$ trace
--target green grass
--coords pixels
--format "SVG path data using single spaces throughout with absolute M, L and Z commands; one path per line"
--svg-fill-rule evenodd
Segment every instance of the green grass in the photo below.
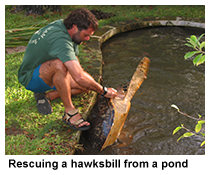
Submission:
M 21 27 L 28 27 L 33 25 L 38 22 L 43 21 L 48 21 L 49 23 L 57 19 L 65 18 L 70 12 L 77 8 L 86 8 L 90 10 L 95 8 L 95 9 L 110 13 L 115 13 L 113 14 L 117 15 L 109 19 L 101 20 L 99 22 L 99 28 L 105 24 L 109 24 L 114 23 L 119 21 L 134 20 L 138 20 L 136 19 L 142 20 L 146 18 L 162 18 L 179 17 L 183 17 L 195 19 L 205 19 L 205 6 L 195 6 L 191 5 L 183 6 L 178 5 L 176 6 L 172 6 L 168 5 L 164 6 L 160 5 L 154 6 L 148 6 L 118 5 L 114 6 L 106 5 L 102 6 L 84 5 L 78 6 L 62 6 L 62 12 L 60 13 L 47 12 L 47 13 L 41 16 L 24 16 L 24 12 L 12 13 L 14 10 L 11 6 L 5 10 L 5 16 L 6 20 L 5 25 L 5 29 L 11 29 Z
M 40 16 L 32 16 L 34 15 L 25 16 L 25 12 L 18 12 L 14 13 L 14 6 L 5 6 L 5 29 L 10 30 L 8 29 L 25 28 L 24 31 L 8 32 L 5 35 L 6 39 L 5 40 L 6 47 L 16 47 L 19 45 L 26 45 L 32 34 L 40 28 L 53 21 L 58 19 L 65 18 L 72 11 L 77 8 L 86 8 L 90 10 L 93 9 L 101 10 L 103 12 L 112 13 L 116 15 L 108 19 L 99 20 L 99 28 L 105 25 L 118 25 L 119 22 L 132 21 L 146 20 L 153 19 L 169 19 L 178 17 L 182 17 L 183 19 L 200 21 L 205 22 L 205 6 L 178 6 L 180 5 L 174 6 L 168 6 L 170 5 L 164 6 L 136 6 L 130 5 L 128 6 L 124 5 L 112 6 L 108 5 L 104 6 L 91 6 L 82 5 L 78 6 L 61 6 L 62 10 L 62 13 L 57 12 L 53 12 L 47 11 L 44 15 Z
M 205 19 L 205 6 L 199 5 L 201 6 L 188 5 L 184 6 L 180 5 L 161 5 L 151 6 L 129 5 L 115 5 L 117 6 L 103 5 L 105 6 L 99 5 L 96 6 L 92 5 L 80 5 L 78 6 L 62 6 L 62 12 L 60 13 L 47 12 L 47 13 L 41 16 L 25 16 L 24 13 L 25 12 L 11 13 L 14 9 L 10 7 L 5 10 L 6 23 L 5 24 L 5 29 L 10 29 L 20 27 L 24 27 L 33 25 L 34 23 L 46 20 L 49 22 L 51 22 L 57 19 L 65 18 L 72 11 L 77 8 L 86 8 L 90 10 L 94 9 L 100 10 L 104 12 L 111 13 L 115 13 L 113 14 L 117 15 L 109 19 L 101 20 L 99 22 L 100 27 L 105 23 L 112 23 L 117 21 L 134 20 L 137 18 L 140 19 L 144 19 L 148 17 L 154 17 L 152 18 L 160 17 L 158 18 L 167 17 L 184 17 L 196 19 Z
M 76 140 L 78 132 L 69 129 L 69 127 L 64 124 L 61 119 L 64 112 L 63 102 L 59 99 L 52 102 L 53 113 L 49 115 L 42 115 L 37 111 L 36 106 L 36 102 L 31 91 L 26 90 L 18 81 L 18 70 L 23 58 L 24 53 L 15 53 L 10 55 L 5 55 L 5 128 L 6 132 L 5 139 L 5 154 L 72 154 L 74 150 L 80 148 L 80 146 Z M 80 110 L 81 113 L 84 113 L 87 109 L 90 102 L 90 95 L 86 93 L 79 95 L 72 98 L 74 104 L 76 108 Z M 90 59 L 92 53 L 83 52 L 81 56 L 81 63 L 85 69 L 90 69 L 91 60 Z M 79 49 L 82 51 L 82 48 Z
M 64 125 L 61 119 L 64 111 L 63 104 L 61 100 L 52 101 L 53 113 L 49 115 L 41 115 L 36 108 L 36 102 L 31 91 L 27 91 L 18 81 L 18 70 L 23 58 L 24 53 L 15 53 L 10 55 L 5 55 L 5 133 L 5 154 L 72 154 L 75 149 L 81 148 L 81 145 L 77 144 L 76 140 L 77 136 L 77 132 L 69 130 L 68 126 Z M 55 20 L 64 18 L 72 11 L 76 8 L 84 8 L 101 10 L 101 11 L 115 14 L 116 16 L 109 19 L 101 20 L 99 22 L 99 27 L 103 27 L 105 25 L 116 25 L 118 22 L 133 21 L 137 20 L 169 18 L 178 16 L 180 17 L 205 21 L 205 6 L 62 6 L 62 14 L 49 12 L 41 16 L 25 16 L 24 12 L 10 13 L 15 10 L 10 6 L 5 6 L 5 29 L 10 29 L 36 26 L 41 27 Z M 84 45 L 79 47 L 80 51 L 79 57 L 82 65 L 96 80 L 99 79 L 94 71 L 98 71 L 100 69 L 101 61 L 97 54 L 92 50 L 83 50 L 86 46 Z M 82 94 L 73 98 L 74 105 L 83 113 L 86 111 L 90 102 L 90 94 Z

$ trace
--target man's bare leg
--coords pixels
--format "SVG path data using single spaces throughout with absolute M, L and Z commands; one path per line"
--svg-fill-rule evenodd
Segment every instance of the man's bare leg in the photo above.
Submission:
M 57 90 L 51 90 L 53 91 L 48 91 L 46 94 L 50 99 L 52 101 L 58 98 L 60 98 L 60 96 Z M 77 95 L 83 92 L 85 92 L 79 89 L 71 89 L 71 95 Z
M 50 99 L 52 101 L 58 98 L 60 98 L 60 96 L 57 90 L 53 90 L 46 93 L 46 94 Z
M 62 100 L 65 108 L 65 112 L 71 111 L 71 110 L 75 109 L 71 99 L 72 92 L 75 93 L 75 92 L 80 93 L 85 91 L 85 89 L 80 86 L 74 81 L 69 72 L 63 63 L 58 59 L 54 59 L 43 63 L 40 68 L 40 78 L 42 78 L 45 83 L 52 87 L 55 86 L 57 90 L 57 92 L 51 92 L 55 94 L 51 94 L 52 98 L 51 101 L 54 97 L 54 99 L 59 96 Z M 81 116 L 82 115 L 78 114 L 76 115 L 70 119 L 70 122 L 73 123 L 77 121 L 77 120 L 81 118 Z M 89 123 L 85 121 L 78 126 L 80 127 L 85 125 L 89 125 Z M 58 93 L 58 94 L 55 93 L 59 92 Z

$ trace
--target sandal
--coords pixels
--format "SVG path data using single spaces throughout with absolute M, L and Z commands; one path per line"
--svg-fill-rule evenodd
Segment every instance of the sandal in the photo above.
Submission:
M 70 119 L 79 113 L 77 109 L 75 109 L 68 112 L 69 113 L 64 112 L 63 119 L 62 117 L 63 122 L 69 125 L 70 127 L 71 128 L 75 130 L 79 130 L 84 131 L 90 129 L 90 125 L 86 126 L 88 125 L 85 125 L 81 127 L 78 126 L 85 121 L 87 121 L 83 118 L 80 118 L 80 119 L 73 123 L 70 122 Z
M 34 93 L 35 100 L 37 101 L 37 108 L 40 113 L 44 115 L 51 114 L 53 110 L 52 109 L 49 97 L 46 96 L 46 93 Z

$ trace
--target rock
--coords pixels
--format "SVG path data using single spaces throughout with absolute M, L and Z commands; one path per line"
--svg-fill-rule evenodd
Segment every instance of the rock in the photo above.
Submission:
M 25 51 L 27 46 L 20 46 L 16 47 L 6 47 L 5 49 L 7 53 L 7 54 L 11 54 L 17 52 L 24 52 Z

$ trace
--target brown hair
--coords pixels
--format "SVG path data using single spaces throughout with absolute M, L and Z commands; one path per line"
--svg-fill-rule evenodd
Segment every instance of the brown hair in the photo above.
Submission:
M 98 27 L 98 22 L 94 14 L 89 11 L 89 10 L 83 8 L 81 9 L 77 9 L 72 12 L 68 17 L 64 19 L 64 25 L 65 25 L 67 29 L 71 29 L 73 25 L 77 25 L 78 28 L 81 32 L 81 30 L 85 30 L 89 28 L 89 27 L 93 28 L 94 31 L 96 31 Z

